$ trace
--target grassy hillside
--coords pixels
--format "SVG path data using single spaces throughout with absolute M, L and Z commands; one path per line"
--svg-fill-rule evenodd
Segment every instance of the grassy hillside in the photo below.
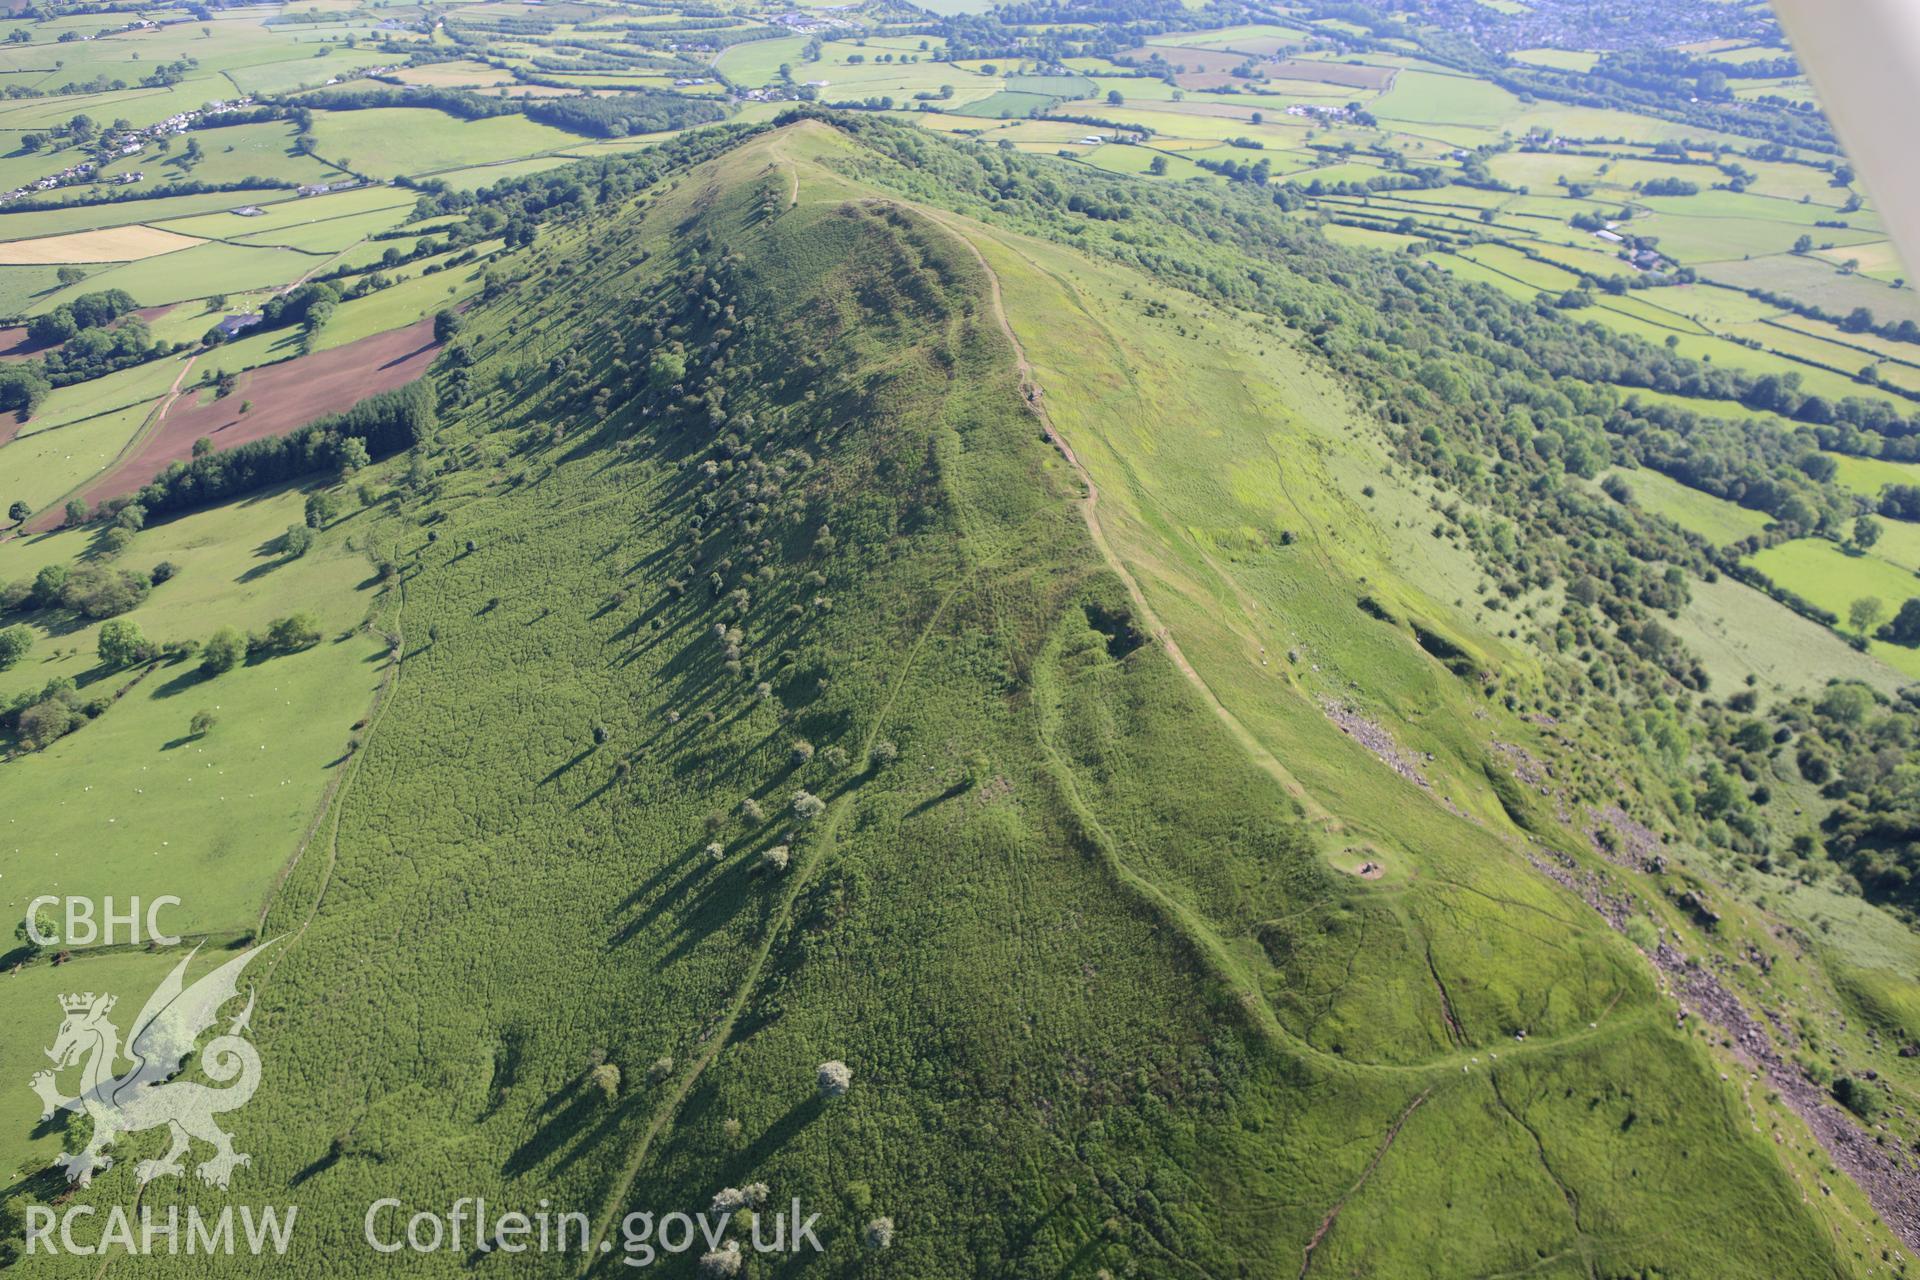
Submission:
M 996 5 L 986 0 L 242 6 L 11 5 L 0 69 L 0 1019 L 0 1271 L 65 1276 L 452 1274 L 987 1277 L 1879 1277 L 1911 1274 L 1920 1244 L 1920 296 L 1768 6 L 1520 1 Z M 260 1046 L 260 1095 L 228 1118 L 250 1160 L 223 1191 L 189 1175 L 139 1185 L 162 1134 L 122 1135 L 93 1186 L 71 1189 L 55 1165 L 108 1121 L 39 1117 L 50 1039 L 77 992 L 112 994 L 120 1032 L 180 955 L 200 974 L 265 939 L 227 1028 Z M 19 1256 L 28 1209 L 167 1210 L 299 1206 L 289 1257 Z M 368 1248 L 367 1206 L 385 1197 L 388 1235 L 466 1202 L 578 1215 L 590 1239 L 504 1262 L 462 1238 L 427 1256 Z M 174 944 L 33 940 L 27 905 L 51 893 L 114 909 L 171 894 Z M 648 1257 L 637 1224 L 744 1199 L 731 1255 Z M 752 1239 L 790 1201 L 819 1216 L 827 1259 L 756 1256 Z M 206 1033 L 184 1073 L 205 1083 L 229 1060 Z
M 446 404 L 433 445 L 390 467 L 394 498 L 356 518 L 353 538 L 382 576 L 374 613 L 396 640 L 386 691 L 313 839 L 268 907 L 257 1032 L 272 1078 L 236 1128 L 254 1163 L 246 1195 L 303 1204 L 298 1268 L 363 1257 L 361 1215 L 377 1196 L 441 1207 L 460 1194 L 581 1209 L 615 1246 L 623 1214 L 701 1209 L 720 1188 L 759 1182 L 820 1212 L 829 1272 L 909 1276 L 1250 1274 L 1845 1275 L 1854 1264 L 1696 1037 L 1676 1029 L 1651 967 L 1596 914 L 1528 866 L 1526 824 L 1558 841 L 1571 832 L 1488 764 L 1487 735 L 1528 729 L 1445 664 L 1527 666 L 1494 626 L 1448 604 L 1472 562 L 1404 537 L 1394 514 L 1424 483 L 1400 471 L 1384 497 L 1358 478 L 1395 474 L 1336 386 L 1289 341 L 1170 290 L 1143 316 L 1143 275 L 911 198 L 887 156 L 816 122 L 760 135 L 643 196 L 560 226 L 500 265 L 437 380 Z M 835 1059 L 854 1073 L 845 1097 L 820 1098 L 814 1072 Z M 402 1257 L 408 1274 L 456 1274 L 461 1256 Z M 867 1255 L 861 1230 L 882 1215 L 896 1225 L 891 1249 Z M 172 1181 L 148 1189 L 155 1204 L 215 1198 Z M 523 1258 L 538 1274 L 576 1274 L 582 1258 Z M 82 1195 L 101 1205 L 132 1195 L 116 1174 Z M 153 1258 L 143 1272 L 199 1271 L 188 1259 Z

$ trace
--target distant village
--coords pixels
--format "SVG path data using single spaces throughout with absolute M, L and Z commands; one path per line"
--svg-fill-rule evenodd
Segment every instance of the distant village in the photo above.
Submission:
M 1702 40 L 1729 37 L 1744 40 L 1768 40 L 1778 31 L 1765 6 L 1685 5 L 1656 0 L 1538 0 L 1509 9 L 1492 7 L 1479 0 L 1428 0 L 1423 17 L 1486 48 L 1502 52 L 1539 47 L 1596 50 L 1676 46 Z
M 134 129 L 105 131 L 100 136 L 93 154 L 102 159 L 112 159 L 141 154 L 150 143 L 184 133 L 199 120 L 248 108 L 254 104 L 251 96 L 231 100 L 210 102 L 200 110 L 177 113 L 153 125 Z M 99 159 L 90 159 L 77 162 L 35 182 L 0 194 L 0 206 L 35 194 L 60 187 L 90 183 L 97 180 Z M 145 179 L 145 171 L 126 171 L 111 179 L 117 184 L 137 183 Z
M 796 10 L 770 16 L 768 22 L 784 27 L 796 34 L 809 35 L 825 34 L 847 25 L 828 15 L 855 9 L 857 5 L 844 4 L 803 11 Z

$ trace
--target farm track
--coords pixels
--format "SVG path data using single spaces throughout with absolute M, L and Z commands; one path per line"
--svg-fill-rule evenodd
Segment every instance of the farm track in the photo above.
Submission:
M 1031 363 L 1006 313 L 1000 279 L 978 246 L 960 229 L 942 215 L 923 208 L 919 211 L 961 242 L 984 271 L 995 320 L 1013 349 L 1024 401 L 1039 420 L 1046 435 L 1078 477 L 1085 491 L 1079 507 L 1090 534 L 1107 567 L 1120 579 L 1146 627 L 1184 677 L 1194 686 L 1256 767 L 1269 775 L 1317 821 L 1335 830 L 1338 823 L 1223 703 L 1194 667 L 1147 600 L 1141 586 L 1109 542 L 1099 517 L 1099 488 L 1067 440 L 1052 422 L 1043 400 L 1043 389 L 1035 382 Z
M 263 901 L 257 930 L 263 932 L 278 894 L 303 859 L 321 825 L 331 816 L 328 840 L 328 858 L 313 905 L 291 938 L 298 940 L 319 912 L 337 864 L 339 826 L 345 795 L 364 758 L 366 746 L 386 713 L 400 678 L 405 653 L 402 621 L 407 597 L 404 576 L 395 584 L 396 600 L 391 632 L 379 632 L 369 618 L 360 629 L 378 632 L 390 641 L 390 652 L 399 655 L 387 664 L 368 716 L 361 744 L 335 773 L 297 850 L 282 870 Z
M 836 834 L 857 793 L 851 786 L 832 799 L 811 853 L 797 870 L 723 1018 L 669 1096 L 660 1102 L 630 1155 L 596 1223 L 594 1243 L 583 1261 L 582 1275 L 592 1269 L 598 1242 L 605 1239 L 656 1143 L 668 1132 L 706 1071 L 732 1041 L 735 1030 L 753 1002 L 775 950 L 788 935 L 798 903 L 832 856 Z M 996 320 L 1014 355 L 1021 397 L 1084 486 L 1081 513 L 1105 564 L 1120 580 L 1163 648 L 1242 744 L 1257 767 L 1271 760 L 1270 773 L 1291 792 L 1298 786 L 1213 695 L 1146 602 L 1143 591 L 1107 539 L 1098 511 L 1098 487 L 1048 416 L 1028 358 L 1006 312 L 999 277 L 976 245 L 943 217 L 920 211 L 962 242 L 982 267 Z M 1113 843 L 1078 796 L 1070 770 L 1049 743 L 1044 743 L 1074 804 L 1121 881 L 1148 900 L 1153 910 L 1169 914 L 1180 931 L 1200 935 L 1194 943 L 1217 964 L 1227 963 L 1225 952 L 1204 922 L 1193 919 L 1165 890 L 1123 864 Z M 282 887 L 310 848 L 312 836 L 326 829 L 326 862 L 312 900 L 282 955 L 302 938 L 323 907 L 338 863 L 341 822 L 365 754 L 364 747 L 342 770 L 317 812 L 311 834 L 281 876 Z M 1469 1061 L 1466 1050 L 1414 1065 L 1355 1063 L 1324 1052 L 1292 1035 L 1275 1020 L 1256 991 L 1245 996 L 1261 1007 L 1263 1030 L 1283 1043 L 1283 1051 L 1343 1074 L 1414 1080 L 1461 1068 Z M 959 595 L 978 579 L 982 563 L 964 570 L 931 612 L 895 677 L 885 701 L 863 740 L 862 757 L 868 757 L 924 654 L 929 639 Z M 1583 1039 L 1609 1037 L 1636 1029 L 1644 1019 L 1628 1017 L 1562 1037 L 1535 1039 L 1522 1052 L 1553 1053 Z M 381 686 L 365 737 L 371 741 L 392 702 L 402 674 L 396 663 Z M 1439 1085 L 1430 1081 L 1392 1128 L 1361 1181 L 1383 1160 L 1402 1121 Z M 406 601 L 404 583 L 398 586 L 394 630 L 399 635 Z M 790 209 L 798 198 L 798 168 L 790 172 Z M 270 976 L 279 959 L 276 954 L 265 973 Z M 263 924 L 274 902 L 262 908 Z
M 162 425 L 181 393 L 185 379 L 202 352 L 188 357 L 179 377 L 157 404 L 156 409 L 115 457 L 100 472 L 59 496 L 22 526 L 20 533 L 44 532 L 51 527 L 52 514 L 73 497 L 91 494 L 96 487 L 108 483 L 120 468 L 136 459 Z M 318 261 L 298 278 L 275 292 L 284 294 L 308 282 L 316 275 L 328 270 L 348 253 L 366 242 L 365 238 L 334 252 L 301 250 L 295 251 L 319 257 Z M 19 437 L 23 424 L 11 419 L 0 426 L 0 447 Z M 410 332 L 421 327 L 417 324 L 362 339 L 360 343 L 378 343 L 395 333 Z M 239 247 L 286 247 L 249 245 L 216 237 L 207 242 L 233 244 Z M 255 374 L 294 361 L 281 361 L 246 371 Z M 347 351 L 361 344 L 351 343 L 343 348 L 331 348 L 330 351 Z M 82 419 L 62 426 L 71 426 L 90 419 Z
M 1334 1226 L 1340 1213 L 1348 1201 L 1362 1190 L 1384 1159 L 1403 1127 L 1415 1110 L 1425 1102 L 1432 1092 L 1430 1087 L 1416 1096 L 1399 1114 L 1385 1133 L 1373 1156 L 1358 1179 L 1327 1212 L 1314 1234 L 1303 1249 L 1301 1266 L 1298 1274 L 1301 1280 L 1305 1279 L 1311 1267 L 1314 1253 Z
M 19 527 L 18 534 L 44 532 L 53 528 L 52 517 L 70 499 L 86 493 L 102 476 L 109 475 L 136 456 L 154 436 L 172 405 L 181 393 L 186 379 L 198 357 L 196 353 L 188 357 L 170 389 L 160 397 L 139 428 L 104 469 L 57 497 Z
M 1149 606 L 1143 590 L 1108 538 L 1098 509 L 1099 491 L 1090 472 L 1051 419 L 1027 355 L 1011 323 L 1003 298 L 1000 278 L 973 239 L 938 214 L 915 206 L 916 211 L 960 240 L 983 268 L 995 317 L 1014 354 L 1020 392 L 1027 409 L 1041 423 L 1046 437 L 1081 481 L 1080 512 L 1103 562 L 1120 580 L 1149 632 L 1245 749 L 1249 758 L 1307 805 L 1313 803 L 1285 769 L 1222 702 L 1186 658 L 1166 626 Z M 595 1241 L 605 1240 L 657 1141 L 672 1134 L 678 1117 L 708 1068 L 732 1042 L 738 1025 L 754 1004 L 774 953 L 791 939 L 797 908 L 834 856 L 837 833 L 858 797 L 858 780 L 841 788 L 820 824 L 814 846 L 798 867 L 724 1016 L 673 1092 L 657 1106 L 596 1229 Z M 358 752 L 333 777 L 299 846 L 262 905 L 260 920 L 263 927 L 275 900 L 322 828 L 327 829 L 327 860 L 310 906 L 289 939 L 289 948 L 302 937 L 323 907 L 337 866 L 342 815 L 362 761 Z M 926 643 L 956 600 L 973 584 L 994 557 L 968 568 L 962 564 L 958 580 L 940 597 L 894 678 L 879 713 L 865 735 L 864 753 L 869 755 L 921 659 Z M 1440 1085 L 1438 1079 L 1410 1100 L 1386 1131 L 1360 1177 L 1332 1206 L 1302 1253 L 1301 1276 L 1306 1275 L 1318 1247 L 1348 1200 L 1359 1193 L 1387 1156 L 1404 1124 Z M 1122 864 L 1113 841 L 1092 821 L 1096 836 L 1121 877 L 1172 917 L 1177 928 L 1192 928 L 1208 934 L 1198 945 L 1227 953 L 1209 922 L 1197 917 L 1159 884 Z M 1465 1039 L 1453 1017 L 1444 984 L 1435 969 L 1434 977 L 1458 1053 L 1405 1067 L 1350 1062 L 1325 1055 L 1278 1027 L 1289 1047 L 1353 1071 L 1436 1072 L 1465 1062 Z M 1554 1053 L 1577 1041 L 1639 1026 L 1648 1019 L 1628 1016 L 1604 1029 L 1542 1039 L 1518 1052 Z M 400 676 L 399 661 L 391 664 L 375 693 L 368 738 L 383 718 Z M 800 190 L 799 168 L 776 149 L 775 154 L 789 170 L 788 209 L 797 207 Z M 183 369 L 155 418 L 150 418 L 139 438 L 172 407 L 189 370 Z M 1047 742 L 1047 751 L 1069 790 L 1075 786 L 1071 768 Z M 1083 311 L 1090 305 L 1080 291 L 1054 272 L 1045 272 L 1065 290 L 1070 290 Z M 995 248 L 1026 259 L 1037 271 L 1046 271 L 1014 245 L 995 239 Z M 404 582 L 396 585 L 395 634 L 406 602 Z M 1575 1194 L 1555 1178 L 1572 1211 L 1578 1231 L 1578 1203 Z M 1091 811 L 1074 795 L 1075 806 L 1084 821 Z M 591 1250 L 583 1263 L 582 1274 L 593 1269 Z M 1192 1269 L 1185 1259 L 1170 1255 L 1171 1261 Z M 1315 550 L 1319 550 L 1319 530 L 1314 528 Z M 1274 448 L 1276 466 L 1283 455 Z M 1430 947 L 1426 963 L 1434 966 Z M 1257 990 L 1246 999 L 1260 1000 Z M 1236 592 L 1240 584 L 1227 579 Z

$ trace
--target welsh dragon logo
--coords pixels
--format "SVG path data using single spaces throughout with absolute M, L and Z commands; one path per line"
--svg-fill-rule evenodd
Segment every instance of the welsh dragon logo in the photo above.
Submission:
M 249 950 L 185 988 L 184 975 L 198 949 L 180 962 L 145 1002 L 123 1051 L 119 1028 L 109 1019 L 117 998 L 90 992 L 60 997 L 64 1018 L 53 1046 L 45 1052 L 55 1068 L 35 1073 L 29 1084 L 43 1101 L 43 1121 L 62 1110 L 85 1115 L 92 1121 L 91 1137 L 83 1151 L 55 1158 L 70 1182 L 85 1186 L 115 1163 L 106 1151 L 120 1135 L 168 1126 L 172 1144 L 161 1159 L 140 1161 L 135 1172 L 142 1185 L 161 1177 L 180 1176 L 193 1139 L 214 1147 L 213 1155 L 198 1165 L 195 1173 L 208 1185 L 225 1190 L 236 1167 L 250 1164 L 250 1156 L 235 1151 L 231 1136 L 216 1124 L 216 1117 L 244 1106 L 254 1095 L 262 1075 L 259 1053 L 245 1037 L 254 1008 L 254 997 L 205 1048 L 199 1065 L 206 1076 L 226 1088 L 174 1080 L 224 1006 L 237 997 L 240 974 L 264 947 Z M 70 1097 L 60 1093 L 55 1076 L 76 1066 L 81 1068 L 80 1091 Z M 123 1057 L 133 1065 L 121 1075 L 117 1067 Z

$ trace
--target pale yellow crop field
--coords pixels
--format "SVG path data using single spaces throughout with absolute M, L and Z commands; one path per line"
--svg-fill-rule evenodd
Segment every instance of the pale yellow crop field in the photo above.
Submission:
M 141 225 L 130 225 L 0 243 L 0 265 L 44 265 L 134 261 L 189 248 L 202 243 L 199 239 Z

